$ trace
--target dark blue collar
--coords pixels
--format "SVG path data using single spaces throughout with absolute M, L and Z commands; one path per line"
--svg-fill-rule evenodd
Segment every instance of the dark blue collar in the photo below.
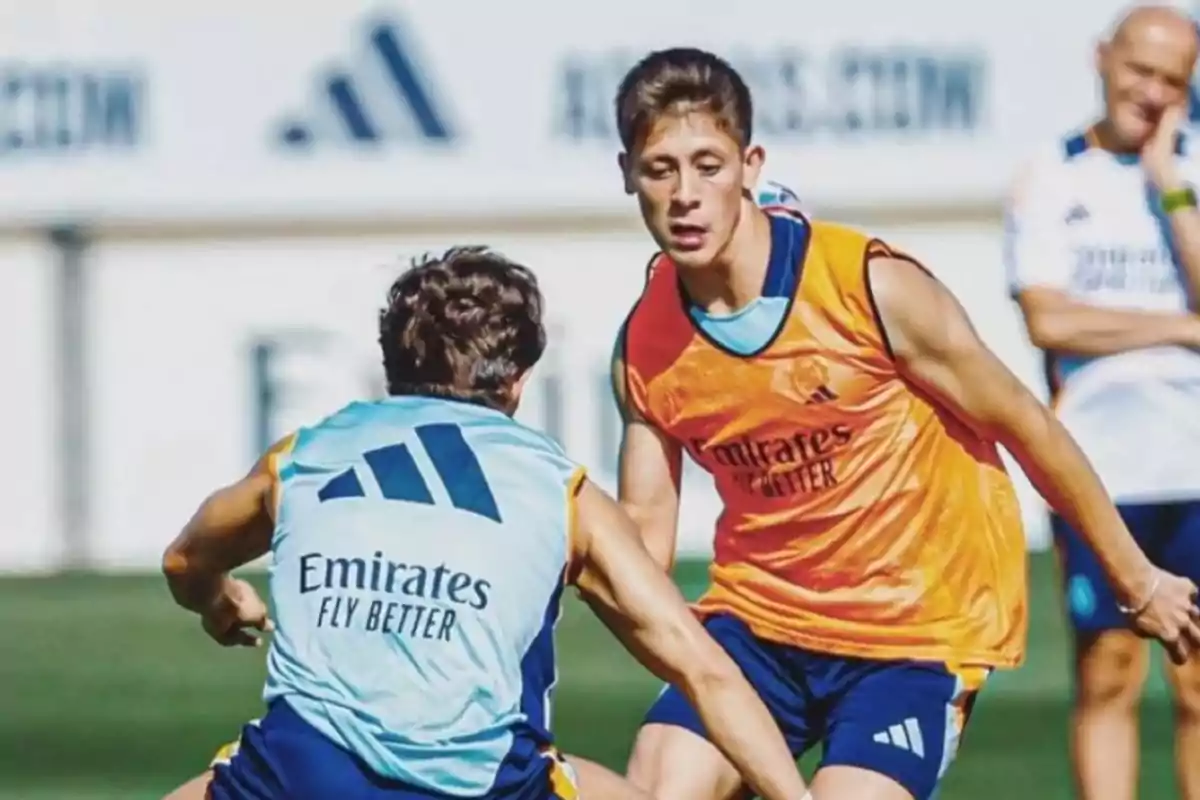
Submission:
M 800 261 L 805 251 L 811 230 L 804 220 L 781 215 L 771 215 L 771 250 L 762 292 L 762 297 L 792 297 L 797 289 L 802 269 Z
M 1090 129 L 1074 134 L 1065 138 L 1062 143 L 1062 152 L 1065 160 L 1071 160 L 1085 153 L 1098 149 L 1094 135 Z M 1135 153 L 1111 153 L 1112 157 L 1120 163 L 1128 165 L 1138 163 L 1140 159 L 1139 155 Z M 1175 151 L 1176 156 L 1186 155 L 1188 151 L 1188 139 L 1182 131 L 1176 136 Z

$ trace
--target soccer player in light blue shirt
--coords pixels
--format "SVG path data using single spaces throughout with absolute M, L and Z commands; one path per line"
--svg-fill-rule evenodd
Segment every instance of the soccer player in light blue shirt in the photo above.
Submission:
M 573 585 L 642 663 L 689 694 L 719 746 L 765 799 L 803 800 L 804 784 L 772 717 L 728 656 L 708 637 L 678 592 L 641 546 L 631 519 L 549 437 L 512 419 L 526 378 L 545 348 L 541 294 L 531 271 L 482 248 L 459 248 L 415 264 L 392 285 L 379 325 L 389 397 L 352 404 L 275 445 L 244 479 L 211 495 L 164 555 L 164 571 L 177 602 L 202 616 L 204 630 L 224 645 L 257 644 L 260 631 L 273 629 L 264 697 L 268 712 L 219 755 L 211 771 L 176 791 L 171 799 L 254 800 L 447 800 L 451 798 L 558 800 L 643 797 L 623 779 L 591 762 L 557 753 L 550 730 L 550 696 L 556 677 L 553 631 L 565 586 Z M 230 577 L 230 571 L 270 552 L 272 616 L 249 583 Z

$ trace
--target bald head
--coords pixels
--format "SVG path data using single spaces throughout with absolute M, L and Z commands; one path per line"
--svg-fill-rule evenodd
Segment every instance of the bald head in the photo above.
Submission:
M 1165 5 L 1142 5 L 1134 8 L 1120 18 L 1114 28 L 1110 41 L 1113 46 L 1127 45 L 1139 40 L 1150 39 L 1157 41 L 1177 41 L 1190 47 L 1193 59 L 1196 57 L 1197 41 L 1196 24 L 1185 13 L 1173 7 Z
M 1104 130 L 1115 147 L 1136 152 L 1152 135 L 1164 110 L 1171 106 L 1186 106 L 1189 101 L 1189 88 L 1200 44 L 1194 22 L 1185 14 L 1167 5 L 1141 5 L 1131 10 L 1117 22 L 1110 38 L 1099 45 L 1097 52 L 1097 68 L 1103 83 L 1105 106 Z

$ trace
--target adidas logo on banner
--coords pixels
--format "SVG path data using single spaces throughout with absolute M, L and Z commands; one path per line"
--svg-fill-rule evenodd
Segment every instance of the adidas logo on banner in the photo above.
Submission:
M 382 22 L 371 27 L 352 68 L 337 65 L 321 77 L 311 115 L 287 120 L 278 133 L 279 140 L 286 148 L 304 150 L 321 141 L 337 141 L 362 146 L 376 146 L 391 140 L 421 141 L 444 144 L 456 139 L 456 134 L 428 73 L 414 56 L 415 48 L 398 23 Z
M 902 724 L 889 726 L 886 730 L 880 731 L 873 736 L 873 742 L 893 746 L 903 750 L 911 752 L 919 758 L 924 758 L 925 753 L 922 733 L 917 719 L 911 717 L 904 720 Z

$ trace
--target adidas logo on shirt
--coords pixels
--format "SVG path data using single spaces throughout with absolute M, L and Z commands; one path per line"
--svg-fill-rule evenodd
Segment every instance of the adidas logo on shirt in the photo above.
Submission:
M 831 390 L 827 385 L 822 384 L 814 391 L 810 395 L 807 402 L 810 404 L 816 404 L 823 403 L 838 399 L 838 395 Z

